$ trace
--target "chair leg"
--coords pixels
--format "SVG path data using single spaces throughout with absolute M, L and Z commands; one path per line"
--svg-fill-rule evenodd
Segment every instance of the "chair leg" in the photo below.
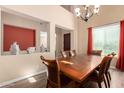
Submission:
M 46 88 L 48 88 L 49 87 L 48 82 Z
M 49 82 L 47 79 L 47 83 L 46 88 L 49 88 L 50 87 Z
M 110 89 L 110 83 L 108 75 L 109 74 L 105 74 L 105 75 L 107 79 L 108 86 Z
M 108 74 L 111 81 L 111 76 L 109 71 Z
M 99 88 L 102 88 L 101 84 L 102 83 L 98 81 L 97 83 L 98 83 Z
M 107 84 L 105 79 L 105 75 L 103 78 L 105 85 L 106 89 L 107 88 Z

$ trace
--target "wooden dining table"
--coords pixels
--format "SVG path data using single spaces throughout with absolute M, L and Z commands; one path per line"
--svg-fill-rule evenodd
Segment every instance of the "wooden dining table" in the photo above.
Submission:
M 73 80 L 78 82 L 80 83 L 88 77 L 95 69 L 96 68 L 99 66 L 103 58 L 101 56 L 89 55 L 75 55 L 77 56 L 66 58 L 59 58 L 58 61 L 60 67 L 60 71 L 67 76 Z

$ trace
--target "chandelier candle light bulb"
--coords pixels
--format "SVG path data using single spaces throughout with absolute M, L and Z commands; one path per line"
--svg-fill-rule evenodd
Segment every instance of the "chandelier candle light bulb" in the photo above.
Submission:
M 94 10 L 94 14 L 98 14 L 100 5 L 95 5 L 94 8 L 95 6 Z
M 75 10 L 76 14 L 76 16 L 80 16 L 80 8 L 76 8 Z

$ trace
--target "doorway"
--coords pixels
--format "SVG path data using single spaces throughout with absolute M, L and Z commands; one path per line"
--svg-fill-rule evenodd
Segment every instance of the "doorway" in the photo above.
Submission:
M 56 34 L 56 47 L 55 56 L 57 57 L 61 57 L 61 51 L 64 51 L 72 49 L 71 48 L 71 30 L 66 30 L 62 28 L 56 27 L 56 32 L 55 30 Z
M 71 48 L 71 34 L 69 33 L 65 34 L 64 33 L 63 39 L 64 37 L 64 51 L 70 50 Z

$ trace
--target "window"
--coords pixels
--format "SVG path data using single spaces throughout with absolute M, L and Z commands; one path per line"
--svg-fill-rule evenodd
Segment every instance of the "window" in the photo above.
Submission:
M 41 30 L 40 35 L 40 46 L 44 46 L 42 47 L 47 48 L 47 32 L 42 32 Z
M 118 53 L 119 45 L 119 37 L 120 27 L 119 23 L 115 23 L 117 24 L 112 24 L 99 27 L 97 27 L 93 28 L 93 50 L 102 50 L 103 55 L 106 55 L 112 52 L 115 52 L 117 54 Z

